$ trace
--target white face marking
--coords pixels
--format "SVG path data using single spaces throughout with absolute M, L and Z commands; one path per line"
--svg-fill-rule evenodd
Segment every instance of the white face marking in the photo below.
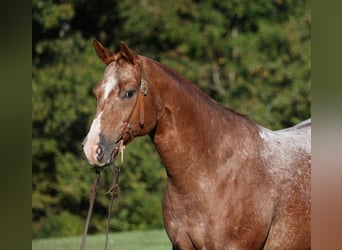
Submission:
M 96 148 L 99 142 L 99 136 L 101 129 L 101 124 L 102 110 L 98 115 L 93 121 L 91 125 L 90 129 L 86 138 L 87 138 L 86 142 L 83 149 L 86 156 L 89 162 L 93 164 L 94 163 L 96 162 Z
M 114 76 L 110 76 L 108 79 L 108 81 L 104 83 L 104 99 L 106 100 L 109 96 L 109 95 L 114 88 L 115 88 L 117 84 L 117 80 Z
M 118 85 L 118 81 L 114 70 L 115 69 L 115 65 L 109 65 L 106 69 L 104 73 L 103 79 L 104 79 L 103 85 L 104 93 L 104 100 L 106 100 L 109 96 L 112 90 Z

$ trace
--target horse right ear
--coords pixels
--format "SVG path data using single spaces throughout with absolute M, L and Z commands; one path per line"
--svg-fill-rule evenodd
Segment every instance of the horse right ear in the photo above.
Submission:
M 94 46 L 96 53 L 101 60 L 107 65 L 114 60 L 114 53 L 113 53 L 108 49 L 101 44 L 100 42 L 95 39 L 94 42 Z
M 124 41 L 121 41 L 120 44 L 120 50 L 121 54 L 129 63 L 134 64 L 135 64 L 137 58 L 138 58 L 137 56 L 128 46 Z

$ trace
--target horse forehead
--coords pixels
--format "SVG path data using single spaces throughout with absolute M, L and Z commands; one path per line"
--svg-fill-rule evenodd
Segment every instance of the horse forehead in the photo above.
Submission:
M 119 65 L 119 64 L 115 62 L 111 62 L 106 68 L 103 76 L 103 80 L 105 83 L 110 80 L 114 78 L 118 80 L 118 84 L 119 84 L 132 78 L 133 78 L 136 72 L 135 68 L 131 67 L 127 65 Z
M 134 70 L 133 70 L 128 67 L 121 67 L 115 62 L 113 62 L 107 66 L 104 72 L 102 79 L 101 89 L 103 90 L 104 99 L 107 99 L 112 91 L 120 85 L 126 82 L 130 79 L 134 77 Z
M 102 88 L 104 95 L 104 99 L 107 99 L 112 90 L 115 89 L 118 84 L 118 80 L 116 67 L 112 64 L 111 64 L 106 67 L 102 80 Z

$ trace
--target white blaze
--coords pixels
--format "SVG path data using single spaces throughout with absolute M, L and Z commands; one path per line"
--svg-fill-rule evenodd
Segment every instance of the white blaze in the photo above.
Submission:
M 90 129 L 86 138 L 86 142 L 83 149 L 86 156 L 88 160 L 91 164 L 93 164 L 97 161 L 96 158 L 96 151 L 98 146 L 99 140 L 99 136 L 101 129 L 101 124 L 102 110 L 93 121 L 91 125 Z
M 109 96 L 109 95 L 113 89 L 114 89 L 117 84 L 117 80 L 114 76 L 110 76 L 107 82 L 104 83 L 104 99 L 106 100 Z
M 104 99 L 105 101 L 109 96 L 109 95 L 114 88 L 118 85 L 118 81 L 116 77 L 115 69 L 115 65 L 110 64 L 106 69 L 104 73 L 103 79 Z

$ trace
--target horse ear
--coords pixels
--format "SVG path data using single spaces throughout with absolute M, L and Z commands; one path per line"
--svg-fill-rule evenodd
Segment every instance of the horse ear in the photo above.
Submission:
M 114 53 L 113 53 L 108 49 L 101 44 L 100 42 L 95 39 L 94 42 L 94 46 L 96 53 L 101 60 L 107 65 L 112 61 L 113 61 L 114 57 Z
M 139 57 L 134 53 L 136 52 L 132 51 L 124 41 L 121 41 L 120 44 L 120 50 L 121 54 L 125 59 L 126 57 L 126 60 L 132 64 L 135 64 L 136 60 Z

